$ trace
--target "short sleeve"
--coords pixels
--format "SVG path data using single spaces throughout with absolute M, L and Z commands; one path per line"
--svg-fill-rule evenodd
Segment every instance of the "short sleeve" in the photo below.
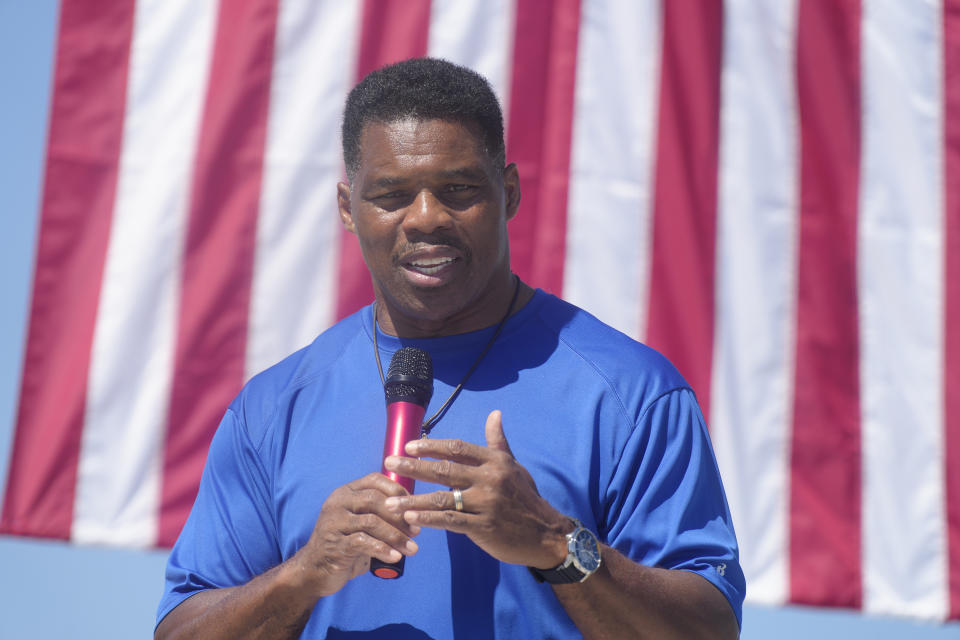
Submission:
M 165 589 L 157 612 L 157 624 L 174 608 L 188 597 L 202 590 L 242 585 L 280 563 L 282 559 L 277 541 L 275 518 L 272 514 L 269 484 L 259 456 L 239 418 L 233 410 L 228 410 L 221 422 L 212 441 L 195 503 L 168 560 L 165 578 Z
M 642 565 L 686 570 L 699 574 L 717 587 L 726 596 L 740 623 L 745 592 L 745 581 L 740 563 L 735 533 L 704 420 L 692 391 L 684 387 L 662 395 L 645 408 L 623 450 L 605 496 L 605 519 L 607 539 L 610 545 Z

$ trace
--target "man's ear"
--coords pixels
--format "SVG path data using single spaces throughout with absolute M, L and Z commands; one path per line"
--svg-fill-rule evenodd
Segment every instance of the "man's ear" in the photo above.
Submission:
M 504 168 L 503 179 L 506 209 L 506 219 L 511 220 L 516 214 L 518 210 L 521 198 L 521 194 L 520 181 L 517 167 L 515 163 L 511 163 Z
M 339 214 L 342 224 L 347 231 L 355 234 L 356 230 L 352 216 L 350 200 L 350 188 L 349 184 L 342 182 L 338 182 L 337 187 L 337 198 Z

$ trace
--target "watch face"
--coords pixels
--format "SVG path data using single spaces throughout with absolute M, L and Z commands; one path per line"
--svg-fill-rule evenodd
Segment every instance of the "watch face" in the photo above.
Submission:
M 587 573 L 591 573 L 597 569 L 600 565 L 601 560 L 600 551 L 595 537 L 589 530 L 581 528 L 576 533 L 570 545 L 572 554 L 579 569 Z

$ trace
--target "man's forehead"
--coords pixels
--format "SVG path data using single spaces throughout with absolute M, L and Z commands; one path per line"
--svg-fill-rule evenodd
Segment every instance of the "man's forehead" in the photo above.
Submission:
M 464 139 L 468 139 L 482 149 L 485 145 L 482 130 L 479 124 L 471 121 L 462 121 L 450 119 L 432 118 L 421 118 L 414 116 L 407 116 L 390 120 L 370 120 L 363 125 L 360 136 L 360 148 L 361 152 L 371 135 L 399 134 L 417 138 L 423 138 L 436 131 L 435 125 L 459 129 L 458 135 Z
M 480 134 L 479 126 L 450 120 L 413 118 L 409 117 L 390 121 L 372 121 L 364 125 L 361 133 L 359 155 L 361 170 L 369 170 L 394 163 L 397 158 L 438 155 L 459 156 L 457 166 L 447 167 L 453 172 L 461 172 L 488 165 L 491 161 Z

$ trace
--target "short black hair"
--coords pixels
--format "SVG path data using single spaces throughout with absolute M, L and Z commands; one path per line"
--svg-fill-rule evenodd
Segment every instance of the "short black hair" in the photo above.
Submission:
M 505 153 L 502 112 L 495 94 L 485 78 L 471 69 L 438 58 L 415 58 L 389 65 L 372 72 L 352 89 L 346 100 L 342 126 L 342 146 L 347 175 L 351 180 L 360 166 L 360 140 L 364 127 L 371 122 L 388 123 L 409 118 L 420 120 L 436 119 L 478 127 L 488 156 L 499 170 L 505 165 Z

